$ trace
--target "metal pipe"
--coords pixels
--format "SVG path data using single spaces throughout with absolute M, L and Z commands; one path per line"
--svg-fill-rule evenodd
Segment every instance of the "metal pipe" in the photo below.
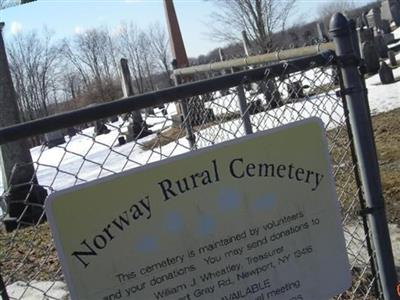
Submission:
M 260 55 L 252 56 L 248 56 L 244 58 L 234 59 L 203 65 L 189 67 L 176 69 L 174 70 L 174 74 L 181 76 L 186 76 L 204 72 L 217 71 L 237 67 L 241 67 L 260 64 L 278 62 L 284 60 L 292 59 L 307 56 L 315 55 L 328 50 L 335 50 L 334 44 L 331 42 L 327 43 L 323 43 L 313 46 L 308 46 L 299 48 L 291 49 L 284 50 Z
M 343 61 L 340 65 L 343 77 L 344 91 L 342 91 L 349 110 L 349 117 L 354 143 L 355 150 L 357 155 L 362 187 L 367 205 L 363 213 L 367 215 L 370 225 L 372 238 L 375 250 L 380 282 L 384 299 L 388 300 L 399 299 L 396 293 L 397 278 L 385 210 L 380 177 L 379 168 L 370 116 L 370 112 L 368 108 L 366 96 L 358 68 L 355 50 L 354 50 L 348 21 L 342 14 L 338 13 L 332 17 L 330 25 L 330 32 L 333 38 L 336 48 L 338 59 Z

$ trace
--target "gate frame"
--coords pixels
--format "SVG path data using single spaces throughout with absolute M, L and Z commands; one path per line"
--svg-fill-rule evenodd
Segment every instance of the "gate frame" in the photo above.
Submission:
M 373 246 L 375 253 L 374 257 L 376 261 L 377 272 L 383 299 L 388 300 L 400 299 L 396 291 L 397 277 L 391 243 L 385 209 L 377 155 L 373 131 L 371 118 L 365 86 L 363 83 L 363 77 L 358 68 L 360 64 L 353 42 L 351 29 L 349 21 L 340 13 L 336 13 L 332 18 L 330 24 L 330 32 L 334 41 L 338 63 L 342 76 L 344 90 L 341 91 L 343 101 L 345 101 L 349 112 L 349 119 L 357 161 L 361 183 L 361 187 L 367 205 L 360 213 L 365 217 L 366 215 L 370 227 Z

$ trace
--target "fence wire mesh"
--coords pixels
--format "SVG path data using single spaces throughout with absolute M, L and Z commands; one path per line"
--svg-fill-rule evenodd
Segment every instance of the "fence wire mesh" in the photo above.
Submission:
M 331 56 L 324 65 L 311 63 L 307 68 L 298 68 L 290 62 L 285 62 L 281 73 L 273 74 L 267 68 L 261 81 L 251 81 L 244 75 L 240 84 L 224 89 L 194 96 L 175 103 L 166 103 L 157 107 L 151 107 L 139 113 L 128 113 L 65 129 L 56 134 L 48 134 L 42 143 L 31 148 L 32 164 L 14 166 L 12 174 L 5 174 L 2 184 L 2 222 L 14 224 L 15 230 L 7 232 L 3 227 L 0 232 L 0 272 L 11 299 L 24 299 L 30 295 L 36 295 L 37 299 L 66 299 L 66 295 L 59 292 L 65 284 L 49 228 L 45 220 L 42 203 L 33 201 L 32 194 L 47 194 L 99 178 L 124 171 L 183 153 L 241 137 L 252 132 L 262 131 L 310 117 L 320 117 L 326 127 L 338 196 L 340 201 L 348 255 L 350 262 L 353 281 L 349 290 L 334 299 L 378 299 L 377 283 L 367 242 L 368 236 L 359 213 L 362 206 L 359 196 L 360 189 L 352 156 L 351 142 L 346 121 L 346 109 L 339 94 L 339 74 Z M 18 190 L 20 198 L 12 201 L 17 204 L 15 211 L 10 211 L 5 203 L 6 197 Z M 12 177 L 22 171 L 30 173 L 29 179 L 15 185 Z M 185 81 L 192 81 L 221 74 L 205 74 L 194 74 Z M 33 225 L 31 215 L 40 214 Z M 140 118 L 140 126 L 135 126 Z M 232 69 L 223 72 L 230 73 Z

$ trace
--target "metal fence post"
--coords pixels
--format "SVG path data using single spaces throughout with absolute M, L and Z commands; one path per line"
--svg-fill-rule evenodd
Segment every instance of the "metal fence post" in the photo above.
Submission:
M 250 119 L 249 114 L 249 112 L 245 95 L 243 85 L 240 85 L 236 87 L 237 92 L 239 105 L 241 117 L 246 135 L 252 134 L 252 128 Z
M 332 17 L 330 24 L 330 32 L 333 38 L 343 78 L 344 90 L 342 94 L 345 98 L 349 111 L 349 118 L 354 141 L 355 150 L 357 155 L 363 192 L 368 207 L 362 212 L 367 214 L 370 225 L 372 238 L 375 250 L 380 283 L 384 299 L 388 300 L 399 299 L 396 293 L 397 278 L 389 233 L 385 211 L 378 162 L 370 116 L 370 112 L 368 108 L 366 95 L 360 74 L 358 68 L 358 60 L 352 45 L 352 41 L 350 29 L 348 21 L 342 14 L 338 13 Z

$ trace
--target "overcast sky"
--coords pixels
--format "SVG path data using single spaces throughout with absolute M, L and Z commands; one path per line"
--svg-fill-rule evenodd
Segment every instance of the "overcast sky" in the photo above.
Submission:
M 92 27 L 107 26 L 110 30 L 117 32 L 120 23 L 134 21 L 139 27 L 144 28 L 151 23 L 158 22 L 162 25 L 166 24 L 162 0 L 39 0 L 33 3 L 6 9 L 0 11 L 0 21 L 7 23 L 4 32 L 6 40 L 13 34 L 23 31 L 40 30 L 45 26 L 54 31 L 56 37 L 61 38 L 68 37 Z M 194 0 L 174 0 L 176 10 L 188 56 L 195 57 L 201 54 L 205 54 L 222 44 L 212 41 L 207 35 L 211 21 L 210 13 L 217 8 L 212 1 Z M 296 13 L 290 22 L 299 23 L 315 20 L 317 8 L 323 1 L 317 0 L 299 0 L 296 9 Z M 368 0 L 359 0 L 359 5 L 369 2 Z

